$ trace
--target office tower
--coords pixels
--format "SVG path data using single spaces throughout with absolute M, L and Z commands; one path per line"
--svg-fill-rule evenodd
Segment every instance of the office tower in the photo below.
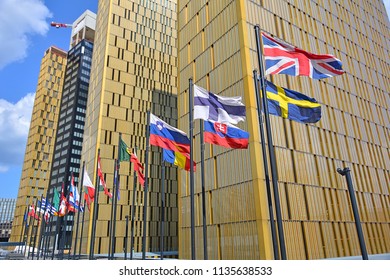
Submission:
M 4 198 L 0 198 L 0 242 L 7 242 L 9 239 L 11 233 L 13 220 L 14 220 L 14 214 L 16 203 L 16 199 Z
M 86 10 L 72 25 L 71 48 L 68 52 L 67 57 L 67 62 L 64 79 L 59 117 L 50 177 L 50 181 L 47 196 L 51 204 L 54 200 L 54 188 L 61 194 L 62 188 L 64 184 L 64 195 L 68 196 L 72 175 L 77 188 L 82 166 L 81 161 L 81 150 L 83 139 L 86 105 L 87 107 L 89 81 L 92 59 L 93 43 L 96 20 L 96 15 L 90 11 Z M 69 212 L 66 216 L 59 218 L 58 223 L 56 215 L 51 219 L 51 223 L 45 227 L 45 238 L 50 235 L 50 249 L 54 244 L 54 240 L 57 240 L 56 249 L 60 245 L 66 249 L 71 248 L 71 240 L 74 218 L 74 212 Z M 80 195 L 83 191 L 78 187 Z M 62 232 L 66 227 L 66 233 Z
M 152 103 L 163 105 L 173 114 L 161 117 L 167 121 L 174 120 L 174 109 L 169 109 L 177 104 L 169 104 L 172 94 L 177 94 L 176 25 L 176 1 L 99 1 L 97 16 L 93 57 L 82 152 L 82 160 L 91 179 L 95 183 L 98 150 L 100 153 L 102 171 L 110 191 L 113 185 L 114 160 L 118 158 L 119 133 L 122 133 L 122 140 L 132 149 L 137 147 L 137 154 L 142 164 L 145 162 L 146 136 L 146 112 L 153 109 Z M 135 195 L 135 224 L 134 228 L 135 240 L 134 252 L 142 251 L 143 226 L 146 225 L 147 238 L 146 251 L 159 251 L 160 237 L 159 230 L 160 222 L 160 177 L 161 151 L 152 148 L 150 159 L 150 171 L 147 203 L 148 207 L 146 224 L 142 222 L 144 197 L 143 189 L 138 184 L 134 194 L 132 167 L 128 162 L 120 162 L 120 197 L 117 210 L 115 253 L 123 252 L 125 233 L 125 217 L 131 213 L 132 196 Z M 111 212 L 112 201 L 102 192 L 99 196 L 99 208 L 96 227 L 96 239 L 94 245 L 94 253 L 108 253 L 110 244 Z M 177 219 L 178 215 L 177 186 L 172 184 L 167 191 L 165 234 L 164 250 L 177 250 Z M 92 230 L 92 210 L 90 215 L 86 215 L 82 241 L 82 253 L 89 253 Z M 167 175 L 176 181 L 175 169 Z M 129 238 L 127 248 L 131 248 Z
M 207 249 L 209 259 L 274 259 L 267 195 L 256 102 L 253 69 L 259 71 L 254 26 L 258 25 L 262 31 L 309 52 L 334 55 L 342 61 L 345 75 L 318 80 L 303 76 L 267 75 L 267 79 L 278 85 L 301 92 L 321 102 L 322 118 L 317 124 L 303 124 L 271 115 L 270 119 L 276 161 L 279 193 L 287 259 L 318 259 L 362 255 L 353 216 L 345 178 L 336 172 L 337 168 L 349 167 L 357 199 L 368 255 L 389 252 L 390 240 L 389 184 L 390 180 L 389 137 L 389 44 L 389 21 L 382 1 L 367 2 L 344 1 L 279 1 L 225 0 L 193 1 L 178 1 L 178 70 L 179 74 L 178 97 L 179 123 L 187 123 L 189 79 L 192 78 L 195 84 L 221 96 L 241 96 L 246 106 L 247 119 L 238 126 L 251 134 L 248 150 L 233 150 L 206 143 L 205 164 L 206 175 Z M 189 186 L 179 182 L 179 222 L 179 257 L 187 259 L 191 258 Z M 203 259 L 202 209 L 200 185 L 195 184 L 195 237 L 196 259 Z M 199 121 L 195 120 L 195 140 L 199 141 Z M 195 183 L 200 181 L 200 175 L 197 171 Z M 194 157 L 199 162 L 199 152 Z
M 36 204 L 38 198 L 40 200 L 42 195 L 45 194 L 48 187 L 51 168 L 51 161 L 53 156 L 60 102 L 62 91 L 64 73 L 66 65 L 67 52 L 52 45 L 46 50 L 42 59 L 40 69 L 31 120 L 25 153 L 21 177 L 16 204 L 15 213 L 15 217 L 10 241 L 20 241 L 20 237 L 23 226 L 23 216 L 27 207 L 32 204 Z

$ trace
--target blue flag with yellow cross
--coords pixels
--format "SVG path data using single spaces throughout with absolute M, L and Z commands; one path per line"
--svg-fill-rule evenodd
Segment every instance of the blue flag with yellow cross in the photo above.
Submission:
M 301 93 L 288 89 L 278 86 L 269 81 L 266 81 L 266 89 L 268 102 L 268 106 L 269 114 L 280 116 L 284 118 L 303 123 L 314 123 L 318 122 L 321 118 L 321 105 L 313 98 L 306 96 Z

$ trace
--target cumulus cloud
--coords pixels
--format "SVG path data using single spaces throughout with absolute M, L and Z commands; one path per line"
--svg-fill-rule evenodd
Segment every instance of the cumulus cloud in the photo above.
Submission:
M 0 99 L 0 172 L 5 172 L 13 165 L 20 165 L 23 161 L 30 122 L 34 101 L 35 93 L 29 93 L 17 102 L 18 103 L 13 104 L 3 99 Z
M 49 31 L 49 24 L 45 21 L 52 16 L 49 10 L 41 0 L 0 0 L 0 69 L 11 63 L 22 59 L 26 57 L 28 48 L 30 43 L 30 37 L 35 34 L 44 35 Z

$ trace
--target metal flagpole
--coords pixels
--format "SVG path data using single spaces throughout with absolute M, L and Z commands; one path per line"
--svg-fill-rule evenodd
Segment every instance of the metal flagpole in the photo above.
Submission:
M 32 261 L 34 258 L 35 248 L 36 242 L 38 231 L 39 224 L 40 218 L 39 214 L 38 217 L 37 227 L 36 227 L 33 241 L 33 245 L 32 256 Z M 35 215 L 37 215 L 37 204 L 36 202 L 35 209 Z M 41 194 L 41 202 L 42 200 L 43 194 L 42 196 Z M 38 203 L 38 199 L 37 197 L 37 201 Z M 42 206 L 41 204 L 41 206 L 40 209 Z
M 161 260 L 163 259 L 164 245 L 164 223 L 165 199 L 165 162 L 162 158 L 161 180 L 161 213 L 160 232 L 160 256 Z
M 137 183 L 137 174 L 135 170 L 134 171 L 133 190 L 133 196 L 131 210 L 131 230 L 130 253 L 130 260 L 134 259 L 133 258 L 134 240 L 134 233 L 135 207 L 135 202 Z M 134 149 L 135 153 L 137 151 L 137 147 L 135 147 Z
M 75 220 L 75 213 L 74 211 L 80 211 L 78 206 L 76 202 L 76 198 L 74 192 L 73 194 L 73 198 L 75 205 L 74 210 L 72 216 L 73 216 L 71 225 L 71 229 L 69 247 L 70 245 L 68 252 L 68 259 L 72 258 L 71 257 L 72 243 L 73 236 L 73 232 L 75 228 L 75 224 L 74 226 Z M 71 184 L 68 185 L 70 185 L 74 183 L 74 175 L 72 171 L 71 176 Z M 69 189 L 68 194 L 68 198 L 69 200 L 70 191 Z M 78 187 L 75 185 L 72 186 L 76 189 Z M 76 248 L 73 248 L 74 252 L 76 251 Z M 77 234 L 76 232 L 76 236 L 77 238 Z
M 74 244 L 73 257 L 75 259 L 77 249 L 78 233 L 80 216 L 81 204 L 81 196 L 83 187 L 84 173 L 85 165 L 85 161 L 83 161 L 83 165 L 82 169 L 81 180 L 79 180 L 79 190 L 80 188 L 79 195 L 79 200 L 77 217 L 76 228 L 76 236 Z M 84 210 L 85 212 L 85 209 Z
M 34 221 L 35 217 L 30 216 L 29 223 L 31 228 L 30 233 L 31 231 L 30 236 L 30 242 L 28 242 L 28 235 L 29 231 L 27 228 L 27 233 L 25 239 L 26 241 L 24 249 L 24 253 L 23 253 L 25 256 L 27 248 L 27 243 L 30 244 L 31 244 L 31 236 L 33 232 Z M 28 250 L 28 258 L 30 254 L 30 250 Z M 30 205 L 28 206 L 29 208 L 29 213 L 30 211 Z
M 354 190 L 350 173 L 350 169 L 347 167 L 343 169 L 337 168 L 337 172 L 341 175 L 346 177 L 347 184 L 351 202 L 356 227 L 360 246 L 363 260 L 368 260 L 368 256 L 363 233 L 358 209 Z
M 52 260 L 54 259 L 56 247 L 57 247 L 58 240 L 57 238 L 59 234 L 60 221 L 60 217 L 58 215 L 59 207 L 61 206 L 59 205 L 57 210 L 56 223 L 56 231 L 55 231 L 53 247 L 52 254 Z M 64 187 L 63 184 L 65 183 L 62 183 L 62 188 Z M 60 203 L 61 205 L 61 197 L 60 199 Z M 57 193 L 59 192 L 56 189 Z
M 194 193 L 194 174 L 193 167 L 194 169 L 193 160 L 193 129 L 194 131 L 193 122 L 193 85 L 192 78 L 190 78 L 189 81 L 189 121 L 190 129 L 189 133 L 190 143 L 190 208 L 191 230 L 191 256 L 192 260 L 195 260 L 196 256 L 195 247 L 195 226 Z
M 145 260 L 146 256 L 146 235 L 147 231 L 146 230 L 147 226 L 147 222 L 146 220 L 147 216 L 146 214 L 147 210 L 148 182 L 148 165 L 149 149 L 150 129 L 150 111 L 147 111 L 147 118 L 146 137 L 146 141 L 145 162 L 145 175 L 144 196 L 143 217 L 143 227 L 142 248 L 142 259 Z
M 207 224 L 206 213 L 205 182 L 205 163 L 204 152 L 205 148 L 204 137 L 203 131 L 204 133 L 204 124 L 203 120 L 200 120 L 200 133 L 201 153 L 201 178 L 202 198 L 202 207 L 203 227 L 203 235 L 204 255 L 204 259 L 206 260 L 208 259 L 207 244 Z
M 86 210 L 85 205 L 86 201 L 84 197 L 83 209 L 84 208 L 83 214 L 82 217 L 81 231 L 80 234 L 80 241 L 79 250 L 78 257 L 80 260 L 81 252 L 82 244 L 82 240 L 84 225 L 84 219 Z
M 42 220 L 41 227 L 39 234 L 38 243 L 38 247 L 37 260 L 39 260 L 40 254 L 42 243 L 42 239 L 46 228 L 45 223 L 44 224 Z M 48 198 L 46 193 L 45 205 L 44 209 L 44 213 L 46 212 Z M 42 210 L 42 203 L 43 195 L 41 195 L 40 210 L 41 212 Z M 45 219 L 45 218 L 43 215 L 43 219 Z M 42 214 L 44 215 L 46 214 Z
M 109 240 L 108 253 L 108 257 L 109 261 L 111 259 L 112 245 L 113 239 L 112 241 L 113 231 L 113 220 L 114 206 L 115 208 L 114 201 L 114 196 L 111 201 L 111 214 L 110 218 L 109 235 Z M 113 194 L 115 191 L 115 174 L 117 166 L 116 165 L 116 158 L 114 161 L 114 168 L 113 172 L 114 176 L 113 175 L 114 180 L 113 187 Z
M 118 148 L 118 156 L 116 161 L 115 162 L 115 167 L 114 178 L 115 180 L 113 197 L 114 211 L 113 221 L 112 242 L 112 249 L 111 253 L 112 255 L 111 259 L 114 259 L 114 256 L 116 244 L 116 226 L 117 208 L 118 194 L 120 183 L 120 174 L 119 176 L 120 168 L 120 160 L 121 148 L 120 150 L 122 139 L 122 133 L 119 133 Z
M 275 207 L 276 213 L 279 238 L 279 242 L 282 261 L 287 259 L 286 252 L 282 219 L 278 187 L 278 179 L 277 172 L 276 161 L 273 144 L 270 121 L 268 111 L 268 105 L 265 87 L 264 71 L 263 66 L 262 58 L 262 54 L 260 46 L 260 34 L 259 27 L 257 24 L 255 27 L 256 42 L 258 61 L 260 72 L 260 82 L 262 94 L 263 106 L 266 127 L 267 135 L 267 139 L 270 161 L 271 168 L 273 189 L 274 193 Z
M 23 218 L 22 228 L 21 233 L 20 239 L 18 240 L 20 240 L 20 244 L 21 244 L 24 239 L 25 235 L 26 228 L 27 216 L 27 209 L 26 207 L 25 212 Z M 18 250 L 19 253 L 21 253 L 22 247 L 22 245 L 20 245 Z
M 125 222 L 125 232 L 124 249 L 124 260 L 127 260 L 127 251 L 128 235 L 128 231 L 129 217 L 127 214 L 125 217 L 126 224 Z
M 114 178 L 115 182 L 113 192 L 113 202 L 114 208 L 112 224 L 112 241 L 111 246 L 112 244 L 111 253 L 111 259 L 114 259 L 114 256 L 116 244 L 116 227 L 117 207 L 118 192 L 119 184 L 119 169 L 120 167 L 119 156 L 118 154 L 118 159 L 114 161 L 115 167 L 116 169 L 114 173 Z M 118 146 L 118 151 L 119 149 L 119 144 Z M 121 139 L 121 135 L 120 133 L 120 137 Z
M 259 123 L 262 151 L 264 169 L 266 185 L 267 196 L 269 213 L 272 238 L 273 245 L 274 259 L 277 260 L 279 259 L 279 251 L 275 226 L 275 223 L 273 209 L 273 204 L 272 200 L 270 183 L 268 167 L 267 153 L 266 152 L 265 137 L 263 124 L 262 111 L 261 113 L 262 108 L 260 95 L 258 82 L 259 83 L 258 75 L 256 69 L 253 72 L 254 77 L 255 91 L 257 104 L 258 118 Z
M 93 217 L 92 224 L 92 229 L 90 245 L 89 259 L 92 260 L 94 257 L 94 252 L 96 225 L 96 221 L 98 217 L 98 207 L 99 189 L 99 185 L 98 166 L 98 160 L 100 157 L 100 149 L 99 147 L 98 152 L 96 166 L 96 181 L 95 188 Z

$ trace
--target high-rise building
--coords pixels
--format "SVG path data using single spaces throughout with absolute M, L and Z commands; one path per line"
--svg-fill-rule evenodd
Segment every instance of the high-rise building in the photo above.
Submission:
M 0 242 L 7 242 L 9 239 L 11 233 L 13 220 L 14 220 L 14 214 L 16 203 L 16 199 L 4 198 L 0 198 Z
M 197 85 L 222 96 L 241 96 L 246 107 L 247 118 L 237 125 L 251 134 L 248 150 L 234 150 L 208 144 L 205 148 L 205 173 L 207 233 L 207 250 L 209 259 L 274 259 L 273 247 L 255 92 L 253 71 L 259 69 L 254 27 L 259 24 L 260 30 L 309 52 L 334 55 L 342 61 L 345 74 L 335 77 L 318 80 L 284 75 L 268 75 L 265 79 L 315 98 L 321 105 L 323 118 L 316 124 L 303 124 L 274 116 L 270 116 L 277 171 L 282 223 L 287 259 L 318 259 L 362 255 L 345 178 L 336 172 L 337 168 L 350 168 L 368 254 L 378 254 L 390 251 L 390 220 L 389 203 L 390 199 L 389 116 L 390 69 L 389 60 L 389 21 L 382 1 L 300 1 L 210 0 L 200 1 L 178 0 L 178 100 L 179 124 L 188 125 L 188 112 L 189 78 Z M 191 259 L 191 242 L 189 184 L 179 180 L 179 258 Z M 195 181 L 195 249 L 197 259 L 203 259 L 202 209 L 200 175 L 197 170 Z M 195 143 L 199 143 L 199 121 L 195 121 Z M 195 146 L 195 159 L 199 161 L 199 146 Z
M 53 156 L 60 102 L 61 98 L 67 52 L 52 45 L 46 51 L 42 59 L 40 69 L 31 120 L 25 153 L 21 177 L 16 204 L 15 213 L 15 217 L 10 241 L 19 241 L 23 227 L 23 216 L 27 207 L 32 204 L 36 203 L 46 191 L 48 187 L 51 168 L 51 161 Z
M 155 110 L 152 104 L 159 105 L 161 110 L 155 114 L 165 112 L 163 119 L 176 126 L 176 100 L 172 95 L 177 95 L 177 62 L 176 1 L 158 1 L 99 1 L 97 16 L 92 67 L 82 152 L 82 160 L 91 179 L 95 183 L 98 150 L 100 151 L 101 165 L 108 186 L 112 192 L 114 167 L 114 159 L 118 158 L 119 133 L 123 134 L 121 139 L 132 149 L 137 147 L 137 154 L 141 162 L 145 161 L 146 137 L 146 110 Z M 133 192 L 133 176 L 129 162 L 120 162 L 120 197 L 117 210 L 115 253 L 123 252 L 125 235 L 126 216 L 131 216 L 131 206 L 133 195 L 135 195 L 135 222 L 134 230 L 135 242 L 134 250 L 140 252 L 142 246 L 143 226 L 146 226 L 147 237 L 145 247 L 147 252 L 160 250 L 160 178 L 161 152 L 157 148 L 151 150 L 150 161 L 149 186 L 147 194 L 147 223 L 142 223 L 144 198 L 143 188 L 138 185 Z M 178 238 L 177 232 L 178 204 L 177 197 L 176 168 L 170 168 L 165 176 L 172 179 L 167 187 L 164 232 L 164 250 L 177 250 Z M 111 201 L 106 195 L 99 195 L 99 207 L 95 234 L 94 253 L 108 253 L 110 244 L 111 212 Z M 82 241 L 82 253 L 89 253 L 92 233 L 92 215 L 86 215 Z M 130 248 L 130 237 L 126 248 Z
M 87 106 L 89 82 L 92 59 L 94 32 L 96 21 L 96 15 L 90 11 L 86 10 L 72 25 L 71 48 L 68 52 L 67 57 L 67 63 L 65 72 L 56 138 L 54 148 L 54 153 L 47 196 L 50 202 L 54 201 L 54 189 L 61 193 L 64 184 L 64 196 L 69 195 L 69 187 L 73 175 L 75 186 L 77 187 L 79 180 L 81 170 L 81 151 L 83 139 L 86 105 Z M 45 237 L 51 235 L 51 239 L 50 248 L 53 248 L 54 240 L 58 241 L 56 248 L 60 245 L 66 249 L 70 248 L 74 217 L 73 212 L 69 212 L 69 214 L 59 219 L 57 224 L 57 216 L 54 216 L 50 225 L 45 226 Z M 66 233 L 61 231 L 66 227 Z M 79 189 L 79 193 L 83 192 Z M 57 239 L 54 238 L 58 235 Z

